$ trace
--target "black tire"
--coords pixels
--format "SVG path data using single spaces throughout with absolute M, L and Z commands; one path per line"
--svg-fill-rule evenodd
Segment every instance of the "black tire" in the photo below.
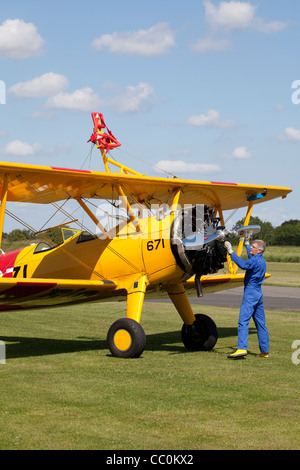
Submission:
M 140 356 L 144 350 L 146 343 L 146 336 L 143 329 L 139 323 L 132 319 L 126 318 L 122 318 L 113 323 L 110 328 L 107 335 L 107 340 L 110 351 L 115 357 L 124 358 L 136 358 Z
M 202 314 L 196 314 L 195 316 L 196 320 L 193 325 L 183 325 L 181 332 L 182 341 L 185 346 L 188 350 L 195 351 L 208 351 L 212 349 L 215 345 L 217 341 L 218 337 L 218 333 L 216 325 L 212 319 L 206 315 Z

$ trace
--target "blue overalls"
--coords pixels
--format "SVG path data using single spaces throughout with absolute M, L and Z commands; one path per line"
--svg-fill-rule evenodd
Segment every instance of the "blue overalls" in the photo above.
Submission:
M 238 325 L 238 343 L 237 348 L 247 350 L 248 348 L 248 330 L 251 317 L 253 318 L 257 330 L 259 345 L 261 353 L 269 353 L 269 339 L 268 330 L 265 323 L 265 315 L 263 305 L 263 294 L 261 290 L 261 285 L 265 277 L 266 267 L 266 263 L 261 253 L 254 255 L 250 255 L 250 245 L 247 243 L 246 248 L 249 259 L 245 261 L 239 257 L 236 253 L 231 253 L 231 258 L 241 269 L 246 270 L 244 281 L 244 294 L 240 310 L 240 313 Z

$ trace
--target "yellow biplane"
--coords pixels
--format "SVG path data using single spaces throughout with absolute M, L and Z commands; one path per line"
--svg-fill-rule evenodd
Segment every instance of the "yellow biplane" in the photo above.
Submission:
M 244 185 L 230 183 L 193 181 L 176 178 L 147 177 L 117 162 L 109 156 L 109 150 L 121 145 L 106 127 L 101 113 L 92 113 L 94 128 L 90 141 L 100 150 L 106 171 L 101 172 L 9 163 L 0 163 L 0 191 L 1 196 L 0 219 L 0 239 L 1 243 L 7 201 L 48 204 L 71 199 L 76 200 L 97 227 L 97 236 L 87 231 L 63 228 L 64 242 L 55 246 L 44 241 L 21 249 L 0 255 L 0 310 L 28 309 L 91 301 L 127 299 L 127 316 L 115 321 L 109 329 L 107 337 L 109 349 L 114 356 L 126 358 L 140 356 L 145 348 L 146 337 L 140 322 L 145 293 L 153 298 L 169 296 L 183 321 L 181 336 L 184 344 L 188 350 L 209 350 L 214 347 L 218 336 L 216 325 L 210 317 L 200 314 L 194 315 L 186 292 L 209 293 L 243 285 L 244 274 L 237 274 L 237 266 L 232 264 L 224 246 L 224 240 L 233 235 L 240 237 L 237 253 L 241 254 L 244 237 L 247 233 L 255 233 L 259 228 L 248 225 L 252 208 L 256 204 L 279 197 L 285 198 L 292 189 L 283 187 Z M 121 208 L 127 217 L 120 217 L 112 228 L 106 228 L 87 204 L 87 200 L 107 200 L 115 207 Z M 233 233 L 224 227 L 223 211 L 241 207 L 247 208 L 243 227 Z M 228 274 L 216 274 L 228 262 Z

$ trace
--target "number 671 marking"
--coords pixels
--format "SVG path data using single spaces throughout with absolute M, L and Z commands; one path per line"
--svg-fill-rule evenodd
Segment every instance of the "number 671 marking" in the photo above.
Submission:
M 160 244 L 161 244 L 162 248 L 165 248 L 164 241 L 164 239 L 158 239 L 154 240 L 151 240 L 147 242 L 147 249 L 148 251 L 157 250 Z

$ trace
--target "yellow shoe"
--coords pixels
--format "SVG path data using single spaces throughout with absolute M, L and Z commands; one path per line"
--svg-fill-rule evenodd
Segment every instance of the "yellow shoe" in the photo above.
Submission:
M 247 350 L 239 349 L 238 349 L 233 353 L 228 355 L 227 357 L 231 359 L 234 359 L 246 356 L 247 354 Z
M 269 358 L 269 356 L 270 358 L 269 353 L 261 353 L 256 356 L 258 357 Z

